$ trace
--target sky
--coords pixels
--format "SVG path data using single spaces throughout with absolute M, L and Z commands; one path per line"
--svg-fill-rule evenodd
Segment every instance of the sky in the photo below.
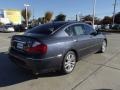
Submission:
M 69 19 L 74 19 L 76 14 L 85 15 L 92 14 L 93 10 L 93 0 L 0 0 L 0 9 L 16 9 L 20 10 L 24 9 L 24 4 L 26 3 L 30 4 L 30 7 L 29 8 L 32 12 L 32 17 L 33 15 L 33 11 L 34 13 L 35 18 L 42 17 L 43 17 L 45 12 L 48 11 L 49 11 L 53 12 L 54 16 L 54 17 L 59 14 L 62 13 L 66 15 L 67 15 L 68 20 Z M 113 5 L 115 0 L 96 0 L 96 16 L 100 18 L 104 17 L 105 16 L 111 16 L 113 12 Z M 120 0 L 117 0 L 117 3 L 116 12 L 119 12 L 120 10 Z

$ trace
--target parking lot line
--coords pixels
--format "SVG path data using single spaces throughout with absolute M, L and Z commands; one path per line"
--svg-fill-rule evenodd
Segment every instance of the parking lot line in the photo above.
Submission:
M 1 48 L 0 49 L 1 50 L 10 48 L 8 47 L 3 47 Z
M 10 41 L 8 40 L 10 39 L 1 38 L 0 36 L 0 40 Z

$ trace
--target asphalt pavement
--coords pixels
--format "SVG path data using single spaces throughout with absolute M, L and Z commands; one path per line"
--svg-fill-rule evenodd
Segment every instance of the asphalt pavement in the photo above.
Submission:
M 95 54 L 92 55 L 83 59 L 78 62 L 74 70 L 71 74 L 65 75 L 63 75 L 57 72 L 51 72 L 43 74 L 42 74 L 37 77 L 34 76 L 25 70 L 22 70 L 19 68 L 8 59 L 8 55 L 7 55 L 11 37 L 12 36 L 20 33 L 0 33 L 0 90 L 120 90 L 120 34 L 107 34 L 108 42 L 108 47 L 106 52 L 102 54 L 99 53 Z

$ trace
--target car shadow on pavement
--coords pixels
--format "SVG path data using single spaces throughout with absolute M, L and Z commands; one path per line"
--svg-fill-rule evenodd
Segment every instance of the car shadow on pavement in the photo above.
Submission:
M 0 52 L 0 87 L 3 87 L 12 85 L 20 83 L 31 80 L 39 78 L 52 77 L 60 76 L 63 75 L 57 72 L 53 72 L 41 74 L 37 76 L 33 75 L 28 71 L 27 70 L 23 70 L 19 68 L 13 63 L 9 60 L 8 55 L 8 54 L 4 52 Z

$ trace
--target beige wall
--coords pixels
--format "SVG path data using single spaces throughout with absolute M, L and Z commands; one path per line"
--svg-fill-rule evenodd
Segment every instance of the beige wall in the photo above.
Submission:
M 5 18 L 8 18 L 10 22 L 12 22 L 14 24 L 21 24 L 21 11 L 17 10 L 9 9 L 5 10 L 4 9 Z

